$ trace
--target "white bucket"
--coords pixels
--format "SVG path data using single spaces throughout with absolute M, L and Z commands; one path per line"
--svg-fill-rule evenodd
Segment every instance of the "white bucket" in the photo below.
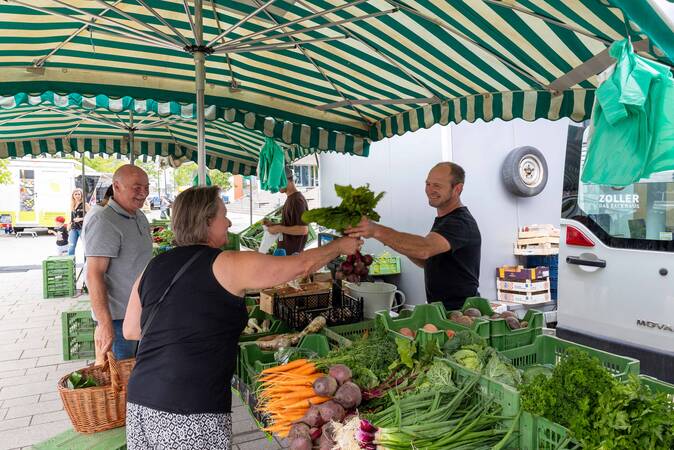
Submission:
M 374 318 L 377 311 L 390 311 L 392 308 L 402 306 L 406 300 L 404 293 L 392 284 L 379 282 L 375 283 L 371 282 L 354 283 L 348 282 L 344 282 L 344 286 L 353 297 L 359 298 L 363 298 L 363 312 L 364 318 L 369 319 Z M 396 294 L 400 295 L 400 302 L 396 304 Z

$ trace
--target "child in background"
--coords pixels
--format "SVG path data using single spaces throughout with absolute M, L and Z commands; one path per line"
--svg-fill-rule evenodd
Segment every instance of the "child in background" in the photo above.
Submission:
M 62 216 L 57 216 L 55 219 L 55 225 L 54 230 L 48 230 L 49 233 L 56 235 L 57 256 L 67 255 L 69 246 L 68 239 L 69 234 L 67 228 L 65 224 L 65 218 Z

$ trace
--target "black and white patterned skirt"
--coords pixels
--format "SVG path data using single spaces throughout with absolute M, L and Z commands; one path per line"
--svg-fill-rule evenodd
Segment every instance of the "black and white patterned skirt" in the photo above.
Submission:
M 231 414 L 191 414 L 187 415 L 170 413 L 157 410 L 128 402 L 126 422 L 127 446 L 128 450 L 191 450 L 195 449 L 212 450 L 231 450 L 231 433 L 232 427 Z

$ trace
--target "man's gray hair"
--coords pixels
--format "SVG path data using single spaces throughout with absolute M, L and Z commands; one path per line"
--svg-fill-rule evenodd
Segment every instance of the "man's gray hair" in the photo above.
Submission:
M 285 174 L 288 181 L 293 182 L 294 182 L 294 172 L 292 166 L 286 166 L 285 169 Z
M 440 162 L 434 166 L 434 168 L 441 167 L 450 167 L 451 179 L 450 181 L 452 186 L 459 184 L 465 184 L 465 170 L 459 165 L 455 163 L 451 162 Z

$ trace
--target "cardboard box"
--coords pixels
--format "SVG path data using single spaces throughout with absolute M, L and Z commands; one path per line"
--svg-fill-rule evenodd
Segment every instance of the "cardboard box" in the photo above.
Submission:
M 311 294 L 319 294 L 332 292 L 332 281 L 328 282 L 320 282 L 308 283 L 299 285 L 299 289 L 286 284 L 275 288 L 264 290 L 260 293 L 260 309 L 269 314 L 274 314 L 274 297 L 277 296 L 286 298 L 289 297 L 294 297 Z

